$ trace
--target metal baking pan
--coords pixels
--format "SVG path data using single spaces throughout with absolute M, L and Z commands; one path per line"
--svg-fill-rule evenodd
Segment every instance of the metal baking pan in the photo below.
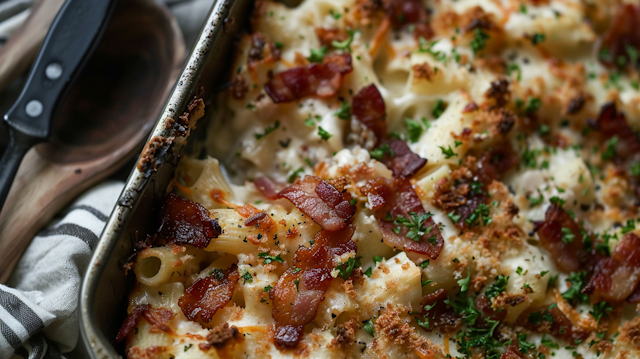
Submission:
M 254 0 L 216 0 L 213 5 L 203 28 L 176 84 L 149 138 L 142 156 L 149 160 L 144 166 L 140 164 L 132 170 L 119 200 L 107 223 L 86 273 L 81 291 L 79 312 L 81 332 L 90 354 L 93 358 L 116 358 L 122 355 L 122 346 L 116 345 L 114 338 L 126 315 L 127 299 L 135 281 L 133 273 L 125 275 L 121 265 L 133 251 L 137 242 L 155 231 L 156 215 L 175 171 L 180 153 L 185 150 L 184 128 L 177 125 L 179 116 L 188 111 L 189 102 L 200 97 L 208 104 L 217 91 L 229 77 L 229 66 L 235 51 L 234 44 L 240 33 L 247 28 Z M 204 127 L 210 116 L 205 114 L 191 134 L 192 139 L 204 137 Z

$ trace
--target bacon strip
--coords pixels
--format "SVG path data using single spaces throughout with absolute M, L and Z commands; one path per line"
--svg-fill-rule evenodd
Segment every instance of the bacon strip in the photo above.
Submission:
M 352 112 L 356 119 L 369 129 L 374 132 L 378 140 L 378 143 L 382 142 L 391 149 L 391 153 L 385 152 L 381 160 L 393 173 L 393 177 L 411 177 L 416 173 L 425 165 L 427 161 L 411 151 L 405 142 L 393 139 L 387 141 L 387 136 L 386 109 L 384 101 L 380 93 L 374 84 L 370 84 L 359 91 L 354 97 L 352 103 Z
M 120 343 L 126 338 L 131 331 L 136 325 L 139 319 L 144 313 L 146 311 L 151 308 L 150 304 L 142 304 L 144 305 L 139 305 L 134 308 L 131 313 L 128 314 L 122 326 L 116 336 L 116 342 Z
M 552 203 L 545 212 L 545 221 L 535 222 L 534 225 L 540 239 L 542 246 L 550 252 L 552 258 L 560 270 L 567 272 L 574 272 L 580 270 L 582 264 L 587 262 L 589 255 L 585 250 L 582 238 L 581 228 L 569 214 L 560 207 Z M 572 241 L 567 244 L 562 241 L 563 236 L 567 239 L 567 235 L 573 235 Z
M 301 181 L 299 178 L 291 185 L 280 192 L 279 196 L 286 198 L 298 208 L 326 231 L 337 231 L 346 227 L 348 222 L 355 213 L 354 207 L 350 204 L 350 195 L 347 193 L 341 193 L 337 189 L 318 177 L 307 175 Z
M 352 113 L 363 125 L 372 130 L 379 140 L 387 137 L 387 124 L 385 120 L 386 116 L 386 107 L 383 99 L 378 89 L 373 83 L 361 89 L 353 98 L 352 103 Z
M 607 66 L 616 66 L 624 67 L 624 65 L 630 65 L 630 67 L 635 67 L 639 64 L 630 64 L 629 52 L 626 47 L 631 47 L 640 51 L 640 28 L 638 25 L 640 22 L 640 4 L 634 5 L 630 3 L 620 7 L 616 16 L 602 38 L 602 44 L 599 52 L 606 50 L 607 56 L 600 56 L 600 61 Z M 622 63 L 618 62 L 620 58 L 624 58 L 626 62 Z
M 595 302 L 603 300 L 610 302 L 619 302 L 623 301 L 633 294 L 640 284 L 640 237 L 633 233 L 627 233 L 616 246 L 610 258 L 601 257 L 596 264 L 593 275 L 583 292 L 591 294 L 591 300 Z
M 269 178 L 265 177 L 259 177 L 254 180 L 254 184 L 259 191 L 269 200 L 275 200 L 281 198 L 277 189 L 277 187 Z
M 608 140 L 617 135 L 618 141 L 615 149 L 616 151 L 616 155 L 623 159 L 627 158 L 634 154 L 640 153 L 640 140 L 638 131 L 634 131 L 628 124 L 624 113 L 617 111 L 616 106 L 614 102 L 609 102 L 602 106 L 602 107 L 597 120 L 597 125 L 602 135 Z
M 434 292 L 423 297 L 421 304 L 421 313 L 422 321 L 428 323 L 426 328 L 422 325 L 419 327 L 428 332 L 432 331 L 436 328 L 443 333 L 452 333 L 456 331 L 462 323 L 461 318 L 457 316 L 452 308 L 445 303 L 448 298 L 445 290 L 441 288 Z M 428 311 L 425 309 L 430 308 Z
M 403 225 L 397 225 L 393 222 L 400 217 L 407 219 L 412 218 L 411 214 L 418 216 L 426 214 L 423 206 L 410 181 L 402 176 L 391 180 L 380 178 L 370 181 L 360 189 L 369 199 L 370 207 L 375 210 L 375 216 L 382 230 L 384 242 L 391 247 L 400 248 L 405 251 L 423 254 L 432 259 L 436 259 L 440 253 L 444 244 L 440 230 L 431 217 L 423 222 L 421 228 L 427 231 L 417 241 L 406 236 L 410 229 Z
M 414 34 L 418 37 L 429 38 L 434 34 L 428 23 L 429 15 L 421 0 L 390 0 L 386 6 L 386 11 L 393 27 L 397 29 L 410 24 L 415 24 Z
M 304 326 L 315 318 L 320 302 L 324 299 L 323 295 L 328 288 L 332 279 L 331 272 L 335 266 L 334 258 L 348 252 L 357 252 L 357 246 L 351 239 L 355 231 L 355 225 L 349 225 L 337 232 L 321 231 L 315 236 L 313 245 L 309 247 L 300 247 L 294 255 L 293 266 L 284 273 L 270 292 L 270 297 L 273 302 L 273 308 L 272 315 L 276 323 L 275 344 L 281 348 L 293 348 L 302 340 Z
M 385 153 L 381 161 L 392 171 L 394 177 L 410 177 L 417 173 L 427 162 L 427 160 L 412 152 L 408 145 L 403 141 L 394 139 L 386 142 L 393 154 Z
M 351 54 L 346 54 L 326 56 L 321 64 L 313 63 L 305 67 L 297 67 L 275 74 L 265 85 L 265 89 L 267 93 L 275 103 L 286 103 L 295 101 L 308 96 L 316 95 L 320 97 L 330 97 L 336 94 L 342 85 L 344 76 L 352 71 L 352 61 Z
M 179 299 L 178 304 L 187 318 L 192 321 L 200 320 L 206 323 L 211 321 L 215 313 L 229 302 L 233 294 L 239 275 L 236 264 L 223 272 L 222 279 L 214 275 L 198 279 L 190 286 L 185 291 L 184 295 Z
M 205 207 L 200 204 L 191 201 L 172 193 L 165 198 L 165 202 L 161 211 L 161 223 L 159 231 L 160 235 L 166 239 L 168 243 L 189 244 L 197 248 L 203 249 L 207 247 L 212 238 L 216 238 L 223 232 L 216 220 L 209 217 L 209 213 Z

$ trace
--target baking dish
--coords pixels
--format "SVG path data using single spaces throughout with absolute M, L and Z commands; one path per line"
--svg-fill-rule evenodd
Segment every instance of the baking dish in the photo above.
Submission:
M 154 230 L 155 214 L 173 176 L 179 157 L 179 152 L 185 150 L 186 136 L 180 126 L 175 126 L 174 120 L 185 112 L 193 99 L 202 98 L 205 102 L 213 96 L 228 76 L 226 71 L 234 50 L 233 45 L 237 35 L 246 27 L 253 5 L 253 0 L 217 0 L 213 4 L 207 19 L 176 84 L 147 142 L 142 157 L 146 162 L 141 161 L 132 171 L 115 208 L 108 221 L 87 270 L 81 291 L 79 313 L 81 332 L 90 354 L 93 358 L 108 358 L 121 356 L 114 339 L 126 312 L 127 296 L 134 282 L 134 274 L 124 275 L 122 264 L 133 251 L 136 242 Z M 196 139 L 204 137 L 203 125 L 209 118 L 205 115 L 197 129 L 190 133 L 190 137 Z

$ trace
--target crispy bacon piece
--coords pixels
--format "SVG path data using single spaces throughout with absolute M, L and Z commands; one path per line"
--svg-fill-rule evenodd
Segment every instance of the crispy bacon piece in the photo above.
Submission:
M 432 259 L 436 259 L 441 252 L 444 242 L 439 228 L 430 216 L 420 224 L 420 230 L 426 231 L 417 241 L 407 236 L 410 229 L 402 224 L 393 224 L 401 217 L 414 222 L 412 218 L 427 214 L 410 181 L 402 176 L 391 180 L 380 178 L 370 181 L 360 189 L 368 197 L 371 208 L 375 210 L 375 215 L 382 230 L 384 242 L 391 247 L 400 248 L 409 252 L 416 252 L 427 256 Z
M 445 290 L 441 288 L 434 292 L 423 297 L 421 304 L 421 315 L 423 321 L 428 320 L 427 328 L 420 326 L 425 331 L 430 332 L 436 328 L 443 333 L 453 333 L 462 325 L 461 318 L 457 316 L 452 308 L 447 306 L 445 302 L 448 298 Z M 428 311 L 425 309 L 430 308 Z
M 126 338 L 131 331 L 136 325 L 139 319 L 144 313 L 146 311 L 151 308 L 150 304 L 142 304 L 144 305 L 139 305 L 134 308 L 131 313 L 128 314 L 122 326 L 117 334 L 115 340 L 119 343 Z
M 299 343 L 303 336 L 304 326 L 315 318 L 320 303 L 332 280 L 331 272 L 334 267 L 334 258 L 348 252 L 357 252 L 357 246 L 351 239 L 355 229 L 355 225 L 350 225 L 338 232 L 321 231 L 315 236 L 313 245 L 309 247 L 300 247 L 294 255 L 293 264 L 280 278 L 269 294 L 273 302 L 273 308 L 272 315 L 276 323 L 275 342 L 279 348 L 293 348 Z
M 356 119 L 372 131 L 373 131 L 377 138 L 379 143 L 383 140 L 383 145 L 387 145 L 392 150 L 393 156 L 388 152 L 385 152 L 381 161 L 392 171 L 394 177 L 404 176 L 405 177 L 410 177 L 416 173 L 425 165 L 427 161 L 411 151 L 404 141 L 391 139 L 387 141 L 386 107 L 383 99 L 375 85 L 371 84 L 361 89 L 354 97 L 352 103 L 352 112 Z
M 236 264 L 223 272 L 222 278 L 218 277 L 214 275 L 198 279 L 190 286 L 185 291 L 184 295 L 179 299 L 178 304 L 187 318 L 192 321 L 201 320 L 206 323 L 210 322 L 216 312 L 227 304 L 232 297 L 239 275 Z
M 275 74 L 265 85 L 265 89 L 267 93 L 275 103 L 285 103 L 292 102 L 305 97 L 315 95 L 322 97 L 330 97 L 336 94 L 342 85 L 344 76 L 353 71 L 351 54 L 345 54 L 326 56 L 321 64 L 313 63 L 304 67 L 297 67 Z
M 277 189 L 277 185 L 272 182 L 269 178 L 265 177 L 259 177 L 254 180 L 254 184 L 259 191 L 269 200 L 275 200 L 281 198 L 279 194 L 279 190 Z
M 631 58 L 630 54 L 634 50 L 628 50 L 629 46 L 637 51 L 640 50 L 640 28 L 638 25 L 640 22 L 640 3 L 634 5 L 630 3 L 620 7 L 616 16 L 602 38 L 602 42 L 600 50 L 601 56 L 599 56 L 601 62 L 608 66 L 618 66 L 623 67 L 626 65 L 633 67 L 637 67 L 639 63 L 631 64 L 630 62 Z M 619 62 L 622 57 L 624 62 Z M 603 57 L 603 49 L 606 53 Z
M 392 0 L 387 3 L 385 8 L 392 25 L 394 28 L 398 29 L 410 24 L 415 24 L 415 36 L 420 37 L 429 38 L 434 34 L 428 23 L 429 15 L 421 0 Z
M 565 272 L 572 272 L 580 270 L 582 264 L 588 261 L 589 255 L 585 250 L 582 238 L 581 228 L 569 214 L 560 207 L 552 203 L 545 212 L 545 221 L 534 222 L 534 228 L 540 239 L 542 246 L 550 252 L 551 256 L 558 268 Z M 567 243 L 563 242 L 563 237 L 567 242 L 571 237 L 571 241 Z
M 640 141 L 638 131 L 634 131 L 628 124 L 623 112 L 618 112 L 614 102 L 609 102 L 602 106 L 602 107 L 597 120 L 597 126 L 604 137 L 608 140 L 617 135 L 618 141 L 615 149 L 616 151 L 616 155 L 623 159 L 630 157 L 631 155 L 640 153 Z
M 627 233 L 616 246 L 610 258 L 603 257 L 599 259 L 595 267 L 589 282 L 582 292 L 589 293 L 593 302 L 604 300 L 611 302 L 619 302 L 623 301 L 633 294 L 640 283 L 640 237 L 633 233 Z
M 120 342 L 126 338 L 131 331 L 137 324 L 140 317 L 144 317 L 151 326 L 151 330 L 158 330 L 173 333 L 173 331 L 165 324 L 169 321 L 176 315 L 172 310 L 164 308 L 154 308 L 149 304 L 144 304 L 142 305 L 137 305 L 127 316 L 122 326 L 116 336 L 116 342 Z
M 352 105 L 352 113 L 363 125 L 372 130 L 379 140 L 387 137 L 386 109 L 384 101 L 380 93 L 374 84 L 371 84 L 361 89 L 353 98 Z
M 166 239 L 168 243 L 189 244 L 197 248 L 203 249 L 207 247 L 212 238 L 216 238 L 223 232 L 216 220 L 209 217 L 209 213 L 205 207 L 200 204 L 191 201 L 172 193 L 165 198 L 165 202 L 161 212 L 161 223 L 159 231 L 160 235 Z
M 347 32 L 343 29 L 328 29 L 321 27 L 315 29 L 315 31 L 318 38 L 321 44 L 327 47 L 331 47 L 333 42 L 336 41 L 340 42 L 346 40 L 348 36 Z
M 385 142 L 389 147 L 393 153 L 393 157 L 390 153 L 385 153 L 380 161 L 392 171 L 394 177 L 410 177 L 417 173 L 427 162 L 427 161 L 411 151 L 411 150 L 405 142 L 400 140 L 393 139 Z
M 318 177 L 307 175 L 302 180 L 298 178 L 293 184 L 281 191 L 279 195 L 289 200 L 299 209 L 325 230 L 330 231 L 337 231 L 343 229 L 356 211 L 350 203 L 350 195 L 347 193 L 341 193 L 333 186 Z

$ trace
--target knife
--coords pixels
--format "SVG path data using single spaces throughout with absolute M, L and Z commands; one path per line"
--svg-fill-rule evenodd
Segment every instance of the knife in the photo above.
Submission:
M 46 36 L 20 96 L 5 115 L 4 120 L 9 132 L 9 143 L 0 161 L 0 211 L 1 211 L 21 161 L 28 150 L 35 145 L 49 140 L 52 134 L 53 122 L 57 111 L 72 83 L 101 39 L 108 21 L 113 13 L 117 0 L 67 0 L 55 18 Z

